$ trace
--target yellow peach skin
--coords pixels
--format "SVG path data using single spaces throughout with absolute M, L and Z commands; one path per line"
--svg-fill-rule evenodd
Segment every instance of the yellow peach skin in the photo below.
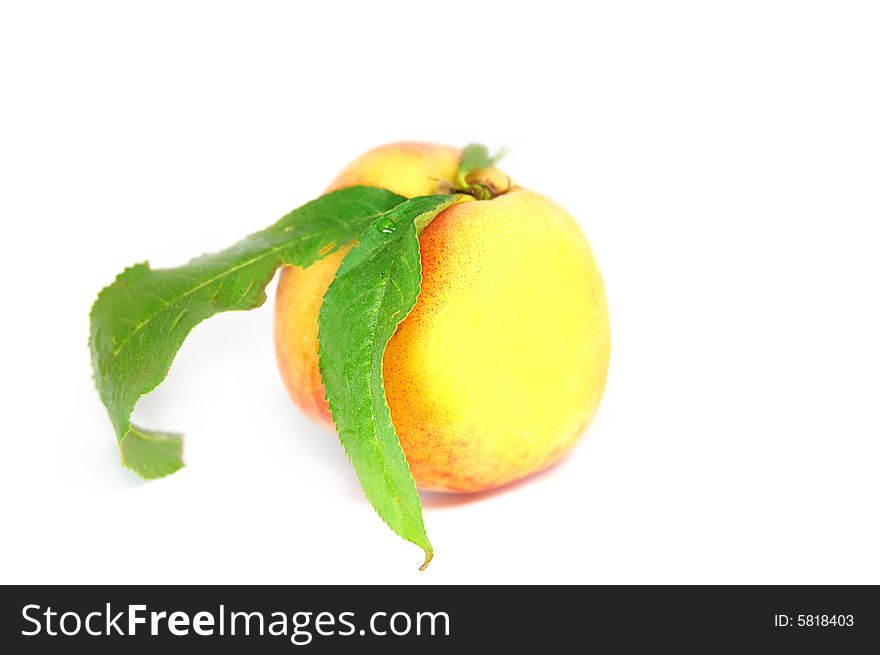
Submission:
M 450 206 L 431 222 L 420 237 L 423 278 L 419 300 L 388 344 L 383 365 L 386 392 L 393 421 L 418 487 L 471 493 L 503 485 L 553 465 L 571 448 L 593 416 L 604 390 L 610 354 L 610 329 L 604 285 L 589 246 L 575 221 L 559 206 L 539 194 L 515 186 L 491 200 L 473 200 Z M 317 319 L 323 297 L 348 249 L 344 248 L 307 269 L 286 266 L 281 275 L 276 301 L 276 349 L 282 378 L 295 403 L 319 423 L 333 429 L 318 366 Z M 328 190 L 359 184 L 382 187 L 408 197 L 433 193 L 456 176 L 460 154 L 458 149 L 426 143 L 397 143 L 370 150 L 343 170 Z M 497 188 L 504 175 L 493 169 L 477 175 Z

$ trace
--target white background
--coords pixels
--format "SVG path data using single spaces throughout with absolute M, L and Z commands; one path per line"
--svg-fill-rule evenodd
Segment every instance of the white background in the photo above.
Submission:
M 880 583 L 880 443 L 880 17 L 875 3 L 835 2 L 548 2 L 322 2 L 304 3 L 5 3 L 0 11 L 0 215 L 2 219 L 2 438 L 0 582 L 280 582 Z M 272 307 L 216 317 L 195 329 L 163 386 L 136 409 L 145 426 L 185 432 L 187 469 L 147 484 L 120 466 L 113 432 L 91 382 L 87 312 L 97 291 L 132 262 L 171 266 L 232 243 L 317 195 L 344 164 L 369 147 L 400 139 L 511 146 L 503 168 L 522 184 L 553 197 L 580 220 L 604 271 L 612 314 L 613 352 L 607 395 L 591 428 L 563 464 L 513 488 L 471 497 L 424 495 L 425 518 L 437 555 L 430 569 L 420 574 L 421 552 L 393 535 L 368 506 L 336 438 L 312 426 L 288 401 L 273 362 Z

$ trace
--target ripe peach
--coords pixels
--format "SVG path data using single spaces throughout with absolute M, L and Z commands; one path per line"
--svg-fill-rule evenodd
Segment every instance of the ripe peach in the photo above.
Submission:
M 430 223 L 420 237 L 423 278 L 420 299 L 388 344 L 383 363 L 385 387 L 392 418 L 418 487 L 468 493 L 504 485 L 554 464 L 570 449 L 594 414 L 604 390 L 610 354 L 610 328 L 603 280 L 588 244 L 576 223 L 563 209 L 545 197 L 510 184 L 501 172 L 491 169 L 475 175 L 500 195 L 488 200 L 472 200 L 451 205 Z M 318 366 L 317 319 L 323 297 L 348 249 L 344 248 L 306 269 L 286 266 L 281 275 L 276 299 L 276 349 L 282 378 L 293 400 L 314 420 L 333 429 Z M 460 150 L 426 143 L 395 143 L 369 151 L 343 170 L 328 190 L 359 184 L 379 186 L 408 197 L 433 193 L 457 176 Z

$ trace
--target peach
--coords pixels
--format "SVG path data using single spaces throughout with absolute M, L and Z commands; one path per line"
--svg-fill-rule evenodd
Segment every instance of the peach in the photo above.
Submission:
M 610 355 L 610 328 L 604 284 L 590 248 L 576 222 L 561 207 L 541 195 L 514 185 L 498 170 L 479 171 L 468 181 L 480 181 L 500 196 L 454 204 L 439 214 L 420 236 L 423 281 L 419 299 L 388 344 L 383 363 L 385 387 L 393 422 L 417 485 L 423 489 L 474 492 L 504 485 L 553 465 L 573 446 L 594 414 L 604 391 Z M 276 349 L 282 378 L 294 402 L 320 424 L 333 428 L 318 365 L 318 315 L 324 295 L 348 249 L 344 248 L 306 269 L 285 266 L 278 285 L 275 321 Z M 424 143 L 396 143 L 367 152 L 343 170 L 328 190 L 359 184 L 379 186 L 408 197 L 444 191 L 457 174 L 460 149 Z

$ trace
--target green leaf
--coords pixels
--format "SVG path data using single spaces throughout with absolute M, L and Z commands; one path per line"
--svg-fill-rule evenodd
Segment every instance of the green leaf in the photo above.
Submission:
M 467 175 L 474 171 L 489 168 L 495 165 L 504 155 L 504 151 L 499 151 L 494 157 L 490 155 L 488 149 L 483 144 L 470 144 L 463 149 L 456 181 L 457 188 L 464 189 L 468 187 L 466 179 Z
M 454 196 L 434 195 L 414 198 L 401 204 L 367 228 L 344 260 L 325 295 L 319 318 L 319 363 L 331 413 L 342 443 L 355 468 L 365 494 L 383 520 L 401 537 L 421 547 L 425 553 L 424 569 L 434 553 L 424 528 L 419 496 L 392 422 L 385 394 L 382 368 L 385 349 L 400 322 L 408 315 L 420 294 L 421 266 L 416 226 L 435 216 L 454 201 Z
M 146 263 L 133 266 L 118 276 L 115 282 L 100 293 L 91 311 L 90 345 L 94 375 L 100 398 L 106 407 L 118 439 L 123 463 L 144 478 L 163 477 L 183 467 L 181 435 L 144 430 L 131 425 L 130 416 L 139 398 L 153 390 L 164 380 L 175 356 L 187 335 L 198 323 L 219 312 L 252 309 L 265 303 L 265 288 L 280 265 L 307 266 L 353 240 L 365 227 L 405 199 L 388 191 L 370 187 L 353 187 L 329 193 L 287 214 L 274 225 L 247 238 L 219 253 L 203 256 L 174 269 L 151 270 Z

